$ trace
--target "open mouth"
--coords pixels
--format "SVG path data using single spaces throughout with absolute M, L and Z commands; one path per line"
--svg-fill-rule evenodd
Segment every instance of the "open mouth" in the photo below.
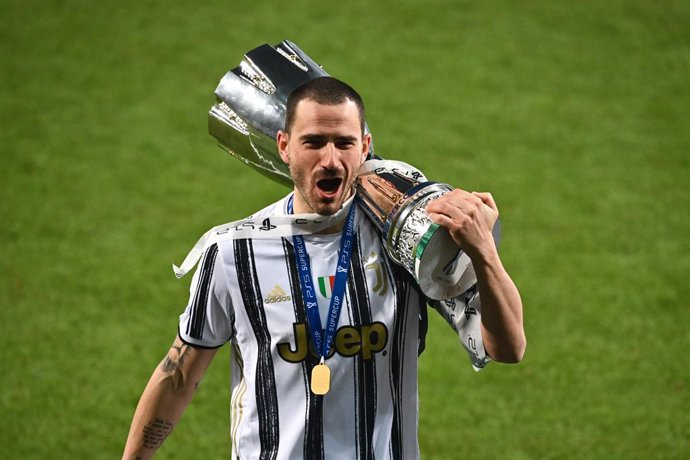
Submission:
M 339 188 L 342 183 L 342 178 L 330 178 L 326 179 L 317 180 L 316 185 L 319 190 L 326 194 L 334 194 Z

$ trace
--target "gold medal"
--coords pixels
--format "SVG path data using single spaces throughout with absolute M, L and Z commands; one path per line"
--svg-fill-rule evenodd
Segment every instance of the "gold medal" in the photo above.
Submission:
M 330 387 L 330 382 L 331 374 L 330 370 L 326 364 L 323 361 L 312 369 L 311 382 L 311 389 L 314 394 L 319 395 L 325 395 L 329 391 Z

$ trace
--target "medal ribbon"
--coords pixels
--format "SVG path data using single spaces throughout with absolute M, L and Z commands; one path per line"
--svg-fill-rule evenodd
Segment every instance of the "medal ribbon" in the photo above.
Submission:
M 293 235 L 293 242 L 295 249 L 295 257 L 298 267 L 301 287 L 305 302 L 308 323 L 315 349 L 321 356 L 321 362 L 323 363 L 331 347 L 335 334 L 342 305 L 344 301 L 345 292 L 354 237 L 355 206 L 351 204 L 341 239 L 335 278 L 328 314 L 328 319 L 325 329 L 325 335 L 322 335 L 320 315 L 312 276 L 309 256 L 307 252 L 305 243 L 302 235 Z M 288 205 L 288 212 L 292 213 L 292 196 Z

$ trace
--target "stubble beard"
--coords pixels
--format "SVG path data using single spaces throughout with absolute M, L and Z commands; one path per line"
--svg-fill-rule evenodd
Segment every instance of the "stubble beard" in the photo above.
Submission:
M 311 184 L 308 185 L 307 174 L 304 170 L 289 165 L 290 172 L 294 185 L 295 189 L 300 196 L 303 202 L 309 207 L 312 212 L 322 215 L 331 215 L 340 210 L 343 204 L 354 192 L 354 177 L 349 179 L 348 183 L 341 184 L 342 190 L 339 201 L 338 198 L 322 200 L 317 199 L 312 192 L 317 187 L 316 183 L 319 179 L 338 176 L 338 171 L 327 172 L 322 176 L 312 178 Z M 344 172 L 342 175 L 344 181 L 346 178 Z

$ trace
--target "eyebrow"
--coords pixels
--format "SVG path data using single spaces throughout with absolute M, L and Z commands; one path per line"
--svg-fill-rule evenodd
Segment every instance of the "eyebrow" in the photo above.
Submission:
M 333 136 L 333 137 L 325 135 L 315 134 L 306 134 L 301 136 L 300 136 L 299 140 L 304 142 L 305 141 L 313 141 L 318 142 L 320 141 L 333 140 L 333 142 L 357 142 L 357 136 Z

